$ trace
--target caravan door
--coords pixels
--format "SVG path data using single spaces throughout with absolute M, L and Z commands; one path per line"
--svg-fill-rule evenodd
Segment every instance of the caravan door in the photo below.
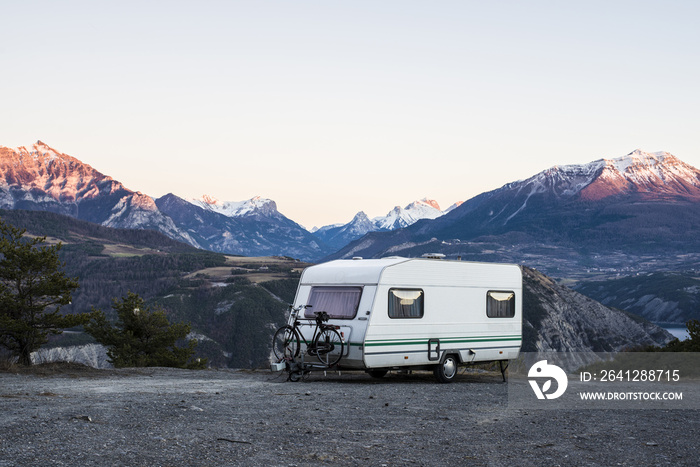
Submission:
M 315 285 L 310 288 L 308 299 L 308 307 L 305 311 L 305 317 L 309 319 L 314 318 L 314 312 L 324 311 L 328 313 L 330 317 L 329 323 L 338 327 L 345 344 L 343 356 L 339 364 L 343 367 L 353 368 L 362 366 L 362 354 L 361 349 L 367 325 L 376 287 L 372 286 L 348 285 Z

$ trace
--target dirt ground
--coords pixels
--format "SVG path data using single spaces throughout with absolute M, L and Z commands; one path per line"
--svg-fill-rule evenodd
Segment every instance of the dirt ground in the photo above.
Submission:
M 373 379 L 363 373 L 316 373 L 297 383 L 286 382 L 286 374 L 264 371 L 148 369 L 96 370 L 76 365 L 0 373 L 0 466 L 94 465 L 167 466 L 248 465 L 254 466 L 351 465 L 494 465 L 698 465 L 700 422 L 698 410 L 602 410 L 568 411 L 508 409 L 507 388 L 498 373 L 478 372 L 461 374 L 453 384 L 436 384 L 430 373 L 390 374 L 382 379 Z

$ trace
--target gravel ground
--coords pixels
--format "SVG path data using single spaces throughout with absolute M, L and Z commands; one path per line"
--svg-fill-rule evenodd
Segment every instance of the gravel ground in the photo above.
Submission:
M 208 465 L 388 465 L 699 465 L 700 416 L 698 410 L 601 410 L 569 411 L 508 409 L 507 388 L 498 373 L 478 372 L 461 374 L 453 384 L 436 384 L 429 373 L 391 374 L 378 381 L 362 373 L 314 374 L 299 383 L 286 382 L 286 375 L 259 371 L 210 370 L 198 371 L 167 369 L 92 370 L 70 367 L 57 372 L 0 373 L 0 466 L 97 465 L 159 466 Z

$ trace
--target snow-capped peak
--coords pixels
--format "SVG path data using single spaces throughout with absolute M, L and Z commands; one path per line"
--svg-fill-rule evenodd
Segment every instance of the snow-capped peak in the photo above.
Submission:
M 76 200 L 95 197 L 105 190 L 115 191 L 124 188 L 121 184 L 100 173 L 88 165 L 68 155 L 57 151 L 41 141 L 37 142 L 30 146 L 20 146 L 16 148 L 9 148 L 0 146 L 0 184 L 13 187 L 26 192 L 27 200 L 35 196 L 47 196 L 54 200 Z
M 200 201 L 208 205 L 219 205 L 221 204 L 218 199 L 206 194 L 205 194 L 201 197 Z
M 439 217 L 445 213 L 440 210 L 439 204 L 434 200 L 425 198 L 411 203 L 404 208 L 397 206 L 385 216 L 376 217 L 371 221 L 381 230 L 392 230 L 405 227 L 411 225 L 421 219 L 433 219 Z
M 89 165 L 85 164 L 66 154 L 57 151 L 39 140 L 30 146 L 20 146 L 16 148 L 3 148 L 11 153 L 14 153 L 18 160 L 18 165 L 34 165 L 36 164 L 45 165 L 49 164 L 57 159 L 65 163 L 82 166 L 87 168 L 93 170 Z
M 276 211 L 276 206 L 275 202 L 269 199 L 257 196 L 247 200 L 236 202 L 229 201 L 223 202 L 210 195 L 204 194 L 201 198 L 189 200 L 192 204 L 217 213 L 230 217 L 238 217 L 247 215 L 257 211 Z
M 423 218 L 433 218 L 438 217 L 443 214 L 437 201 L 426 198 L 413 202 L 406 206 L 405 210 L 411 213 L 416 217 Z
M 700 189 L 700 171 L 681 161 L 668 152 L 657 152 L 649 153 L 638 149 L 624 156 L 610 159 L 600 159 L 587 164 L 555 166 L 540 173 L 522 182 L 517 182 L 508 186 L 525 188 L 530 194 L 552 192 L 558 196 L 567 197 L 579 195 L 586 200 L 597 200 L 613 195 L 625 193 L 663 193 L 695 196 Z
M 441 211 L 438 202 L 425 198 L 408 204 L 405 208 L 397 206 L 384 216 L 369 219 L 365 212 L 361 211 L 356 214 L 351 221 L 345 224 L 335 224 L 312 229 L 314 234 L 329 245 L 339 249 L 351 241 L 361 237 L 370 232 L 394 230 L 409 226 L 422 219 L 434 219 L 449 211 Z M 458 206 L 461 202 L 450 206 L 450 210 Z
M 598 178 L 582 190 L 582 196 L 587 199 L 598 199 L 613 194 L 629 192 L 666 194 L 697 197 L 700 192 L 700 171 L 693 167 L 683 162 L 668 152 L 659 152 L 649 153 L 638 149 L 620 158 L 601 160 L 604 166 Z
M 656 168 L 662 165 L 668 164 L 672 165 L 678 162 L 676 158 L 666 152 L 647 153 L 639 149 L 637 149 L 625 156 L 613 159 L 603 159 L 606 165 L 622 173 L 641 168 Z
M 436 210 L 441 211 L 441 209 L 437 201 L 425 197 L 408 205 L 406 209 L 408 209 L 412 206 L 416 206 L 416 207 L 425 205 Z

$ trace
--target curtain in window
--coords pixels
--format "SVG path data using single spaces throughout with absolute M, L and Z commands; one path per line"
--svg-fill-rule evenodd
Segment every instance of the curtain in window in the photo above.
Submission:
M 389 318 L 421 318 L 423 315 L 423 291 L 419 290 L 391 289 L 389 292 Z
M 330 318 L 343 319 L 351 319 L 355 317 L 359 303 L 362 291 L 361 287 L 312 287 L 308 303 L 311 307 L 305 309 L 305 318 L 313 318 L 315 312 L 325 311 L 329 314 Z
M 512 292 L 488 292 L 487 297 L 487 316 L 496 318 L 501 317 L 509 318 L 514 317 L 515 311 L 515 294 Z

